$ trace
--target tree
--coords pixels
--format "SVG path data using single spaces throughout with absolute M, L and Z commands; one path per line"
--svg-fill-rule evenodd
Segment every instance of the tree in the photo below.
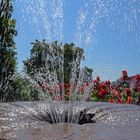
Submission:
M 83 80 L 84 82 L 88 82 L 92 80 L 92 77 L 93 69 L 89 68 L 85 66 L 83 70 L 84 74 L 83 75 Z
M 35 42 L 31 43 L 33 46 L 33 47 L 30 52 L 30 58 L 23 62 L 24 64 L 26 74 L 28 74 L 31 78 L 35 80 L 40 84 L 44 83 L 45 82 L 52 82 L 52 83 L 57 80 L 57 82 L 62 80 L 62 73 L 63 57 L 63 53 L 61 49 L 61 44 L 57 43 L 59 42 L 54 42 L 50 44 L 48 43 L 44 40 L 41 42 L 37 40 Z
M 72 43 L 70 44 L 64 44 L 63 48 L 62 48 L 64 55 L 64 82 L 66 83 L 70 83 L 71 78 L 72 79 L 77 80 L 79 76 L 80 70 L 81 59 L 82 61 L 84 58 L 83 53 L 84 55 L 84 50 L 81 48 L 77 47 Z
M 81 62 L 84 58 L 84 51 L 82 48 L 76 47 L 73 43 L 69 44 L 63 44 L 56 41 L 51 43 L 47 43 L 46 40 L 40 41 L 36 40 L 36 41 L 31 43 L 33 46 L 31 50 L 30 51 L 30 58 L 23 62 L 24 64 L 24 69 L 26 74 L 36 83 L 44 90 L 45 96 L 48 95 L 48 97 L 52 96 L 57 97 L 60 95 L 63 98 L 68 92 L 74 92 L 74 88 L 70 91 L 70 84 L 72 88 L 73 87 L 79 86 L 82 84 L 81 82 L 86 82 L 91 81 L 92 75 L 92 69 L 85 67 L 81 70 L 80 66 Z M 80 83 L 77 81 L 82 80 Z
M 15 29 L 15 22 L 16 22 L 12 17 L 13 8 L 11 2 L 12 4 L 11 0 L 0 0 L 0 99 L 3 100 L 7 100 L 8 96 L 8 93 L 9 95 L 11 91 L 9 87 L 9 86 L 11 83 L 11 79 L 10 79 L 13 74 L 14 74 L 16 65 L 16 60 L 15 56 L 16 56 L 15 48 L 14 37 L 17 33 Z
M 44 82 L 49 82 L 51 81 L 47 81 L 48 77 L 50 79 L 50 75 L 52 76 L 51 78 L 55 79 L 56 81 L 56 78 L 59 83 L 65 82 L 66 83 L 70 83 L 70 79 L 75 73 L 77 79 L 80 69 L 80 63 L 83 58 L 83 49 L 80 48 L 75 46 L 73 43 L 69 44 L 65 44 L 63 45 L 57 41 L 49 44 L 44 40 L 41 42 L 37 40 L 33 43 L 32 42 L 33 47 L 30 52 L 31 52 L 31 55 L 29 60 L 24 61 L 25 71 L 27 74 L 36 79 L 39 78 L 39 74 L 42 73 L 42 77 L 44 77 L 44 80 L 40 82 L 42 83 L 45 79 L 46 81 Z

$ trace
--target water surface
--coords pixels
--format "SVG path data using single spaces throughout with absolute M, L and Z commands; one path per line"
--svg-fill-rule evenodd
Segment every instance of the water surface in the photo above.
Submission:
M 94 113 L 96 114 L 94 118 L 92 118 L 96 120 L 96 123 L 87 124 L 81 125 L 74 123 L 66 123 L 50 124 L 47 122 L 38 120 L 32 117 L 32 114 L 43 113 L 45 110 L 50 108 L 50 103 L 40 102 L 19 102 L 15 103 L 0 103 L 0 139 L 31 140 L 69 140 L 133 140 L 139 140 L 140 134 L 140 107 L 133 105 L 124 105 L 104 103 L 88 103 L 74 102 L 69 105 L 69 104 L 63 102 L 61 103 L 57 102 L 53 103 L 54 108 L 57 106 L 61 111 L 69 106 L 74 112 L 87 108 L 87 113 Z

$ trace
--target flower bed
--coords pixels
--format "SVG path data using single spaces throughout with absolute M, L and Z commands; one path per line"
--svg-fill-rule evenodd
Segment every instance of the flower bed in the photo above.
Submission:
M 102 102 L 119 103 L 136 104 L 140 104 L 140 76 L 139 74 L 135 76 L 131 77 L 128 77 L 127 71 L 125 69 L 123 72 L 122 70 L 122 75 L 120 79 L 119 79 L 115 82 L 105 81 L 101 81 L 99 75 L 95 80 L 88 82 L 86 82 L 81 85 L 76 82 L 73 83 L 75 84 L 69 84 L 65 83 L 63 84 L 59 84 L 55 86 L 51 87 L 46 83 L 42 85 L 43 90 L 46 91 L 47 91 L 54 101 L 55 100 L 59 101 L 62 100 L 78 100 L 93 101 L 98 102 L 96 101 Z

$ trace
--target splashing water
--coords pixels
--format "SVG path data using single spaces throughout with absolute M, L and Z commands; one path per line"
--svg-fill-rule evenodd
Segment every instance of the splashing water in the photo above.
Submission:
M 34 36 L 33 34 L 36 34 L 35 38 L 40 37 L 38 38 L 42 38 L 41 34 L 42 36 L 43 34 L 43 40 L 45 37 L 48 41 L 57 40 L 62 41 L 63 39 L 63 21 L 64 17 L 63 13 L 64 5 L 64 1 L 62 0 L 53 0 L 50 2 L 51 1 L 39 0 L 33 0 L 29 1 L 19 0 L 14 0 L 13 3 L 17 11 L 15 11 L 15 13 L 18 12 L 20 16 L 18 17 L 19 21 L 17 21 L 17 24 L 19 31 L 23 38 L 27 38 L 26 37 L 25 31 L 27 31 Z
M 111 29 L 118 30 L 122 35 L 122 37 L 125 37 L 125 33 L 135 34 L 135 36 L 134 37 L 138 39 L 139 35 L 140 34 L 137 34 L 136 30 L 139 30 L 138 23 L 139 22 L 138 19 L 139 15 L 140 1 L 136 0 L 130 0 L 132 1 L 126 0 L 121 1 L 117 0 L 90 0 L 87 2 L 88 1 L 83 2 L 85 3 L 84 5 L 79 12 L 79 14 L 78 18 L 76 22 L 77 28 L 76 37 L 75 37 L 78 44 L 80 47 L 83 43 L 86 46 L 91 46 L 95 39 L 94 36 L 96 32 L 97 32 L 99 28 L 102 28 L 102 22 L 106 23 L 107 24 L 113 28 Z
M 111 31 L 116 30 L 122 35 L 120 38 L 130 36 L 131 39 L 132 35 L 137 42 L 139 39 L 139 18 L 140 0 L 122 0 L 124 1 L 116 0 L 88 0 L 90 1 L 83 0 L 83 5 L 78 12 L 75 23 L 75 31 L 73 37 L 75 41 L 74 43 L 88 50 L 88 46 L 93 46 L 97 39 L 96 34 L 101 27 L 103 22 L 108 26 L 112 26 Z M 49 42 L 57 41 L 64 42 L 65 35 L 64 31 L 65 25 L 65 16 L 64 9 L 66 8 L 67 2 L 63 0 L 54 0 L 50 1 L 42 0 L 14 0 L 13 3 L 15 9 L 15 13 L 20 13 L 13 16 L 17 19 L 17 29 L 19 34 L 17 38 L 18 38 L 18 44 L 20 41 L 24 42 L 19 45 L 21 46 L 23 45 L 27 46 L 32 40 L 39 39 L 45 39 Z M 43 46 L 48 45 L 48 52 L 44 51 L 41 56 L 45 62 L 45 66 L 40 68 L 38 71 L 33 71 L 34 75 L 33 77 L 29 75 L 25 75 L 26 79 L 30 82 L 32 88 L 33 86 L 37 86 L 41 92 L 40 99 L 45 100 L 56 100 L 61 94 L 64 102 L 64 89 L 61 89 L 60 84 L 64 83 L 64 69 L 63 71 L 64 58 L 63 54 L 57 54 L 61 56 L 57 64 L 56 61 L 56 53 L 58 49 L 62 47 L 61 44 L 53 43 L 50 45 L 43 41 L 41 45 Z M 84 72 L 81 68 L 79 71 L 80 75 L 77 79 L 77 70 L 80 66 L 77 69 L 78 62 L 79 64 L 80 54 L 76 53 L 77 57 L 72 63 L 72 68 L 70 76 L 70 96 L 68 102 L 68 109 L 60 115 L 57 111 L 58 108 L 51 102 L 52 107 L 50 112 L 52 113 L 49 118 L 51 123 L 63 122 L 73 122 L 73 118 L 76 118 L 75 122 L 79 121 L 77 116 L 81 116 L 79 113 L 76 117 L 71 115 L 71 111 L 69 108 L 71 104 L 71 101 L 79 100 L 84 101 L 89 98 L 90 92 L 94 85 L 91 81 L 89 84 L 89 86 L 85 87 L 82 92 L 84 93 L 82 97 L 79 97 L 79 87 L 84 84 Z M 40 87 L 47 82 L 46 90 L 42 90 Z M 47 62 L 51 59 L 51 64 Z M 51 93 L 54 96 L 50 96 L 50 89 Z M 41 116 L 41 119 L 44 119 L 44 116 Z M 75 80 L 77 83 L 74 85 Z M 74 102 L 72 104 L 76 106 Z M 58 75 L 57 70 L 60 74 Z M 40 41 L 36 43 L 41 43 Z M 48 54 L 46 57 L 46 53 Z M 0 86 L 1 89 L 1 83 Z
M 120 37 L 116 36 L 116 38 L 125 39 L 129 40 L 133 36 L 134 39 L 138 41 L 139 39 L 139 29 L 140 29 L 138 25 L 139 21 L 139 16 L 140 0 L 125 0 L 121 1 L 117 0 L 88 0 L 90 1 L 82 0 L 83 4 L 77 12 L 75 23 L 75 31 L 73 35 L 74 40 L 77 45 L 82 47 L 86 50 L 88 50 L 88 46 L 93 46 L 97 40 L 96 35 L 98 32 L 99 28 L 102 28 L 103 23 L 111 27 L 111 31 L 116 30 L 120 33 Z M 52 42 L 56 40 L 61 41 L 59 42 L 64 42 L 65 34 L 64 30 L 67 22 L 65 20 L 65 12 L 64 12 L 67 7 L 68 2 L 61 0 L 51 0 L 53 1 L 37 0 L 26 1 L 24 0 L 15 0 L 13 2 L 15 13 L 20 13 L 14 16 L 17 20 L 17 27 L 19 34 L 19 40 L 22 40 L 26 45 L 36 38 L 41 39 L 45 38 L 48 42 Z M 36 74 L 34 78 L 37 81 L 42 82 L 48 81 L 45 79 L 43 79 L 43 74 L 45 78 L 48 77 L 49 85 L 52 89 L 54 86 L 58 87 L 54 94 L 56 95 L 61 92 L 58 86 L 59 83 L 62 83 L 64 79 L 63 62 L 64 60 L 62 55 L 62 59 L 59 63 L 59 71 L 61 71 L 61 82 L 59 80 L 55 67 L 55 62 L 53 62 L 53 74 L 48 69 L 48 63 L 45 64 L 45 68 L 40 69 Z M 71 83 L 70 92 L 71 98 L 77 98 L 73 96 L 78 93 L 78 87 L 83 84 L 84 71 L 80 70 L 80 75 L 81 75 L 78 79 L 76 78 L 77 66 L 80 55 L 77 52 L 77 58 L 72 64 L 71 76 L 70 85 Z M 55 47 L 49 46 L 51 55 L 46 58 L 46 56 L 42 54 L 43 59 L 49 60 L 50 59 L 54 59 Z M 91 84 L 92 86 L 85 90 L 87 96 L 87 92 L 90 92 L 90 88 L 95 86 Z M 78 81 L 76 87 L 72 86 L 74 81 Z M 85 60 L 82 65 L 83 65 L 87 62 Z M 56 45 L 57 48 L 60 45 Z M 126 37 L 129 36 L 130 38 Z

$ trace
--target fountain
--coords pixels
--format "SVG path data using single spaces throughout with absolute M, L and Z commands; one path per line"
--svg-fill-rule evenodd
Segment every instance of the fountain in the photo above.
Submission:
M 51 2 L 46 0 L 15 0 L 13 3 L 15 11 L 14 16 L 17 20 L 17 29 L 19 33 L 19 37 L 15 38 L 18 45 L 27 45 L 32 40 L 45 38 L 49 41 L 54 43 L 47 43 L 45 40 L 41 41 L 36 40 L 32 45 L 39 45 L 44 47 L 48 46 L 47 58 L 44 50 L 41 56 L 44 62 L 44 66 L 31 73 L 26 74 L 25 78 L 28 82 L 31 89 L 35 87 L 40 93 L 39 97 L 40 101 L 20 102 L 0 103 L 0 139 L 35 140 L 41 139 L 42 140 L 58 140 L 62 139 L 71 140 L 71 139 L 78 140 L 80 139 L 85 140 L 103 140 L 101 139 L 109 140 L 130 139 L 138 140 L 140 136 L 139 129 L 140 131 L 140 107 L 136 105 L 106 103 L 102 102 L 86 102 L 89 97 L 90 89 L 94 87 L 94 85 L 91 81 L 90 86 L 84 89 L 83 97 L 79 97 L 79 87 L 85 83 L 84 71 L 80 69 L 80 60 L 83 58 L 78 51 L 75 58 L 71 63 L 70 86 L 69 93 L 69 99 L 65 101 L 65 91 L 59 87 L 64 81 L 64 54 L 57 54 L 58 58 L 55 55 L 59 49 L 61 53 L 62 44 L 57 42 L 52 41 L 57 40 L 64 42 L 65 39 L 63 31 L 65 23 L 64 19 L 65 15 L 64 10 L 66 8 L 67 2 L 63 0 L 52 0 Z M 131 35 L 136 36 L 136 40 L 138 40 L 138 34 L 135 34 L 137 26 L 139 13 L 138 9 L 140 6 L 140 1 L 133 0 L 131 1 L 126 0 L 122 1 L 116 0 L 88 0 L 90 1 L 83 0 L 78 14 L 75 20 L 76 24 L 74 38 L 75 44 L 84 48 L 84 46 L 93 46 L 96 41 L 94 37 L 100 24 L 102 24 L 102 19 L 106 21 L 108 25 L 114 28 L 115 31 L 117 29 L 121 32 L 135 33 Z M 48 88 L 51 89 L 56 86 L 56 90 L 51 91 L 51 97 Z M 62 94 L 62 98 L 59 102 L 55 100 Z M 76 77 L 77 69 L 79 69 L 80 76 Z M 115 19 L 121 17 L 120 21 L 117 24 Z M 31 53 L 35 56 L 35 51 Z M 25 65 L 28 61 L 24 61 Z M 47 85 L 44 84 L 47 80 Z M 33 68 L 34 64 L 30 66 Z M 118 13 L 114 12 L 118 10 Z M 3 84 L 4 89 L 6 89 Z M 20 40 L 22 40 L 23 44 Z M 84 61 L 82 65 L 84 65 Z
M 0 118 L 1 127 L 1 131 L 0 135 L 2 139 L 40 139 L 38 138 L 47 139 L 89 139 L 111 139 L 115 140 L 120 139 L 135 139 L 135 140 L 139 139 L 140 114 L 140 110 L 139 106 L 131 105 L 114 104 L 104 103 L 99 103 L 101 102 L 95 103 L 89 102 L 81 104 L 81 102 L 73 102 L 69 105 L 63 102 L 55 102 L 51 103 L 45 102 L 17 102 L 15 103 L 1 103 L 0 106 L 1 117 Z M 69 114 L 69 119 L 65 117 Z

